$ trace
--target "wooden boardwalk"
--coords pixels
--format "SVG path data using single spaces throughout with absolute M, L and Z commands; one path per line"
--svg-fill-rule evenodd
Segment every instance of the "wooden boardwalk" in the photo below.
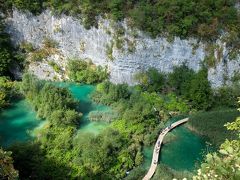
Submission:
M 161 147 L 162 142 L 166 134 L 173 129 L 181 124 L 182 124 L 188 121 L 189 119 L 190 118 L 187 118 L 183 119 L 173 123 L 162 131 L 159 136 L 156 143 L 153 151 L 153 155 L 151 165 L 147 173 L 143 179 L 143 180 L 147 180 L 151 179 L 151 178 L 154 174 L 156 170 L 158 163 L 159 155 Z

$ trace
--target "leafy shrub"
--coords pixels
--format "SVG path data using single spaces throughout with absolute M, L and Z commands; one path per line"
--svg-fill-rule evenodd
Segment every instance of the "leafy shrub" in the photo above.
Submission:
M 109 46 L 109 44 L 107 44 L 106 49 L 106 54 L 108 58 L 112 61 L 114 60 L 113 53 L 112 55 L 113 51 L 113 42 L 111 42 Z
M 73 98 L 69 91 L 65 88 L 60 88 L 48 83 L 43 82 L 37 79 L 36 77 L 29 74 L 24 74 L 21 89 L 24 94 L 28 99 L 34 106 L 38 113 L 38 116 L 42 118 L 48 118 L 54 112 L 52 111 L 60 110 L 64 110 L 64 112 L 69 109 L 74 109 L 76 106 L 76 102 Z
M 169 74 L 168 75 L 168 84 L 173 91 L 178 95 L 183 96 L 187 98 L 189 97 L 189 91 L 191 87 L 191 81 L 193 78 L 195 74 L 193 70 L 188 68 L 184 63 L 183 65 L 182 65 L 178 67 L 174 67 L 173 72 Z
M 135 75 L 135 79 L 142 85 L 144 89 L 146 89 L 151 92 L 156 91 L 160 91 L 164 89 L 166 82 L 165 75 L 157 70 L 158 69 L 153 68 L 149 68 L 146 72 L 142 72 L 138 73 Z
M 41 61 L 45 59 L 49 56 L 49 52 L 45 49 L 37 49 L 39 50 L 35 50 L 35 51 L 31 53 L 30 57 L 30 61 L 32 62 L 36 62 Z
M 52 61 L 48 62 L 48 64 L 53 68 L 55 72 L 60 73 L 62 71 L 60 66 L 56 63 Z
M 55 40 L 51 39 L 46 37 L 46 38 L 43 39 L 43 47 L 42 47 L 38 49 L 32 49 L 34 50 L 30 52 L 30 61 L 33 62 L 41 61 L 58 52 L 57 48 L 56 50 L 58 44 Z M 28 48 L 30 47 L 28 44 L 27 46 L 29 46 Z
M 230 140 L 226 139 L 224 143 L 222 144 L 221 145 L 218 152 L 210 153 L 206 155 L 205 163 L 204 161 L 201 166 L 201 167 L 198 171 L 197 175 L 193 177 L 193 180 L 197 180 L 204 179 L 208 180 L 217 178 L 220 179 L 239 179 L 239 169 L 238 165 L 239 161 L 240 154 L 239 156 L 240 146 L 240 127 L 240 118 L 238 117 L 234 122 L 226 124 L 227 129 L 230 130 L 236 134 L 236 138 L 234 140 Z
M 236 108 L 237 106 L 237 98 L 240 97 L 240 90 L 238 85 L 234 85 L 232 86 L 224 86 L 216 90 L 215 89 L 214 98 L 214 102 L 213 100 L 214 106 L 221 106 L 225 107 Z
M 43 40 L 43 44 L 45 48 L 57 48 L 58 44 L 58 42 L 48 37 L 45 37 Z
M 5 26 L 0 16 L 0 76 L 3 75 L 7 75 L 8 71 L 8 69 L 13 59 L 14 59 L 12 51 L 13 51 L 12 47 L 10 43 L 10 38 L 8 34 L 4 32 Z
M 25 51 L 27 53 L 33 52 L 35 49 L 33 45 L 34 44 L 32 44 L 28 42 L 23 42 L 22 44 L 21 42 L 20 49 L 21 49 Z
M 15 94 L 16 96 L 16 92 L 15 87 L 13 81 L 12 83 L 8 77 L 0 76 L 0 109 L 8 105 L 9 105 L 11 97 L 12 98 Z
M 91 84 L 100 82 L 105 80 L 108 76 L 106 69 L 105 69 L 100 66 L 95 66 L 92 62 L 88 62 L 84 60 L 69 60 L 67 68 L 70 79 L 77 82 Z
M 13 160 L 11 156 L 12 152 L 8 152 L 3 150 L 4 149 L 0 149 L 0 178 L 3 179 L 18 179 L 18 171 L 14 169 L 13 162 Z
M 191 81 L 191 87 L 189 91 L 189 99 L 193 106 L 197 109 L 208 109 L 211 107 L 212 103 L 213 99 L 212 101 L 213 94 L 210 83 L 208 80 L 207 75 L 207 71 L 208 70 L 204 69 L 198 72 Z
M 8 3 L 11 4 L 15 7 L 21 10 L 25 11 L 29 11 L 33 13 L 34 14 L 38 14 L 42 11 L 43 7 L 42 9 L 43 3 L 45 1 L 37 0 L 30 0 L 32 1 L 26 0 L 8 0 L 4 3 Z

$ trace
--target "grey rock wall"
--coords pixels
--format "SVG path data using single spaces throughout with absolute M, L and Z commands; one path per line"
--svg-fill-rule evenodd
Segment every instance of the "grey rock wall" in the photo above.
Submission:
M 154 67 L 163 72 L 170 72 L 174 66 L 178 66 L 184 63 L 196 71 L 200 69 L 203 61 L 206 55 L 205 46 L 204 44 L 194 39 L 182 40 L 176 36 L 172 42 L 168 42 L 166 38 L 161 37 L 153 39 L 145 35 L 141 32 L 137 31 L 137 38 L 130 34 L 134 31 L 127 27 L 126 22 L 120 23 L 125 30 L 125 33 L 121 37 L 124 41 L 121 49 L 117 49 L 114 44 L 112 54 L 113 60 L 110 60 L 107 51 L 107 46 L 110 46 L 114 41 L 114 28 L 111 22 L 100 18 L 98 29 L 94 27 L 87 31 L 79 20 L 65 15 L 58 17 L 52 15 L 50 11 L 46 11 L 38 16 L 34 16 L 29 13 L 22 13 L 15 9 L 11 17 L 7 18 L 7 31 L 11 34 L 12 40 L 16 45 L 26 42 L 31 42 L 35 47 L 40 47 L 45 36 L 55 40 L 59 43 L 58 48 L 59 54 L 50 58 L 64 68 L 68 60 L 72 58 L 90 58 L 96 65 L 107 66 L 110 73 L 110 80 L 115 83 L 121 83 L 125 82 L 131 85 L 135 83 L 134 78 L 134 73 L 145 70 L 150 67 Z M 224 80 L 224 76 L 232 77 L 235 71 L 238 71 L 240 66 L 240 57 L 236 60 L 231 61 L 227 59 L 227 51 L 224 44 L 218 42 L 219 46 L 223 47 L 222 58 L 216 68 L 210 68 L 208 77 L 211 82 L 213 87 L 218 87 L 222 85 Z M 48 66 L 46 61 L 31 64 L 28 69 L 41 78 L 46 79 L 52 79 L 55 72 L 48 72 L 52 69 L 45 67 Z M 128 41 L 134 42 L 134 52 L 128 52 L 129 45 Z M 47 73 L 40 68 L 48 69 Z M 223 63 L 223 57 L 224 59 L 226 63 Z

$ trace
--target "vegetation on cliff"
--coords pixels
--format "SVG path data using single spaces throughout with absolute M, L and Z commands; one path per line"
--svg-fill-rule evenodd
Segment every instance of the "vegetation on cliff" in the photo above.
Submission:
M 7 75 L 9 75 L 9 68 L 11 63 L 13 59 L 13 51 L 12 47 L 10 43 L 10 38 L 8 34 L 4 32 L 4 29 L 5 27 L 3 22 L 1 18 L 0 21 L 0 76 Z
M 99 83 L 107 79 L 108 77 L 108 73 L 106 68 L 101 68 L 103 67 L 94 65 L 91 61 L 83 60 L 69 60 L 67 68 L 69 79 L 75 82 L 76 82 L 88 84 L 94 84 Z
M 3 6 L 8 7 L 14 6 L 22 10 L 29 10 L 35 14 L 39 13 L 46 8 L 52 9 L 54 13 L 58 15 L 63 13 L 80 17 L 87 28 L 97 24 L 97 16 L 108 14 L 114 21 L 122 20 L 127 17 L 130 24 L 148 33 L 152 36 L 162 35 L 166 33 L 172 35 L 180 36 L 181 37 L 198 36 L 202 38 L 213 39 L 221 35 L 221 30 L 229 32 L 235 28 L 239 20 L 236 7 L 235 6 L 236 0 L 214 0 L 216 1 L 206 0 L 199 1 L 195 0 L 180 0 L 143 1 L 141 0 L 136 1 L 128 0 L 105 0 L 101 1 L 85 0 L 66 1 L 54 0 L 36 0 L 32 1 L 24 0 L 7 0 Z

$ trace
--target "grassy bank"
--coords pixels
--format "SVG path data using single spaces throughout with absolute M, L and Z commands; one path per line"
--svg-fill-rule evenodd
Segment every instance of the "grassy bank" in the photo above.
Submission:
M 201 112 L 191 115 L 190 118 L 188 125 L 191 130 L 195 131 L 200 134 L 207 137 L 212 144 L 219 146 L 226 138 L 231 139 L 235 136 L 235 134 L 231 132 L 227 131 L 227 130 L 224 126 L 227 122 L 231 122 L 235 120 L 240 114 L 237 110 L 231 109 L 220 109 L 222 110 L 217 110 L 206 112 Z

